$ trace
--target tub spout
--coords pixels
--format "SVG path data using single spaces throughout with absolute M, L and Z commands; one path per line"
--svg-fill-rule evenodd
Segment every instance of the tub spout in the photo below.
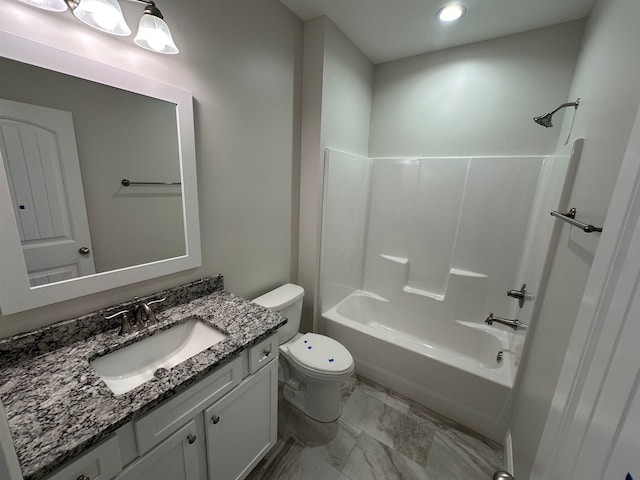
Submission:
M 486 318 L 485 323 L 491 325 L 496 322 L 514 329 L 514 330 L 521 329 L 527 329 L 528 325 L 516 319 L 515 320 L 498 317 L 492 313 Z

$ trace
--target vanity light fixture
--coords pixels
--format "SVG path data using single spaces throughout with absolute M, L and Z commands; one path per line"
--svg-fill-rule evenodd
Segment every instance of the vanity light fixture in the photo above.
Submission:
M 20 0 L 21 2 L 35 7 L 54 12 L 63 12 L 67 10 L 67 3 L 63 0 Z
M 451 4 L 442 8 L 436 13 L 436 17 L 442 22 L 451 22 L 459 19 L 466 13 L 466 9 L 463 5 L 459 4 Z
M 103 32 L 115 35 L 123 36 L 127 36 L 131 35 L 131 31 L 125 20 L 120 6 L 117 0 L 80 0 L 79 4 L 73 10 L 74 16 L 84 23 Z
M 133 41 L 139 46 L 146 49 L 160 53 L 171 54 L 177 54 L 178 50 L 173 40 L 168 26 L 164 20 L 162 14 L 152 1 L 145 7 L 143 15 L 140 19 L 138 33 Z
M 124 17 L 118 0 L 18 0 L 32 6 L 54 12 L 64 12 L 68 8 L 73 12 L 74 16 L 84 23 L 103 32 L 120 36 L 128 36 L 132 33 Z M 177 54 L 179 51 L 172 38 L 170 30 L 161 13 L 152 0 L 126 0 L 128 1 L 145 5 L 134 42 L 139 46 L 157 53 L 170 54 Z

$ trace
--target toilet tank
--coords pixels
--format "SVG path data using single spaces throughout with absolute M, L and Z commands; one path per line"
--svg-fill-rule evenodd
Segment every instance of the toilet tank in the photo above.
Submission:
M 278 330 L 279 336 L 279 344 L 282 344 L 294 336 L 299 330 L 304 292 L 303 287 L 293 284 L 285 284 L 251 301 L 271 310 L 276 311 L 287 317 L 288 322 Z

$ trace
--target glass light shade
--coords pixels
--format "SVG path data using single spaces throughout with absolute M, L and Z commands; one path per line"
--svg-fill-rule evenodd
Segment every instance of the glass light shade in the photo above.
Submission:
M 39 8 L 50 11 L 57 12 L 63 12 L 67 10 L 67 3 L 63 0 L 19 0 L 23 3 Z
M 104 32 L 121 36 L 129 36 L 131 31 L 125 20 L 117 0 L 81 0 L 78 6 L 73 12 L 76 17 L 83 22 L 88 25 Z
M 144 14 L 141 18 L 139 25 L 139 29 L 134 41 L 138 46 L 158 53 L 169 54 L 177 54 L 179 51 L 173 40 L 168 26 L 164 20 L 156 16 L 149 14 Z

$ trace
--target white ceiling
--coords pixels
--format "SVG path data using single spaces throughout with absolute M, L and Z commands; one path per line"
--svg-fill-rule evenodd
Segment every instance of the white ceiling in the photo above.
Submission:
M 330 18 L 374 64 L 459 45 L 476 42 L 586 17 L 596 0 L 459 0 L 467 9 L 466 15 L 456 22 L 443 24 L 436 20 L 435 15 L 438 9 L 450 2 L 446 0 L 280 0 L 305 22 L 324 14 Z

